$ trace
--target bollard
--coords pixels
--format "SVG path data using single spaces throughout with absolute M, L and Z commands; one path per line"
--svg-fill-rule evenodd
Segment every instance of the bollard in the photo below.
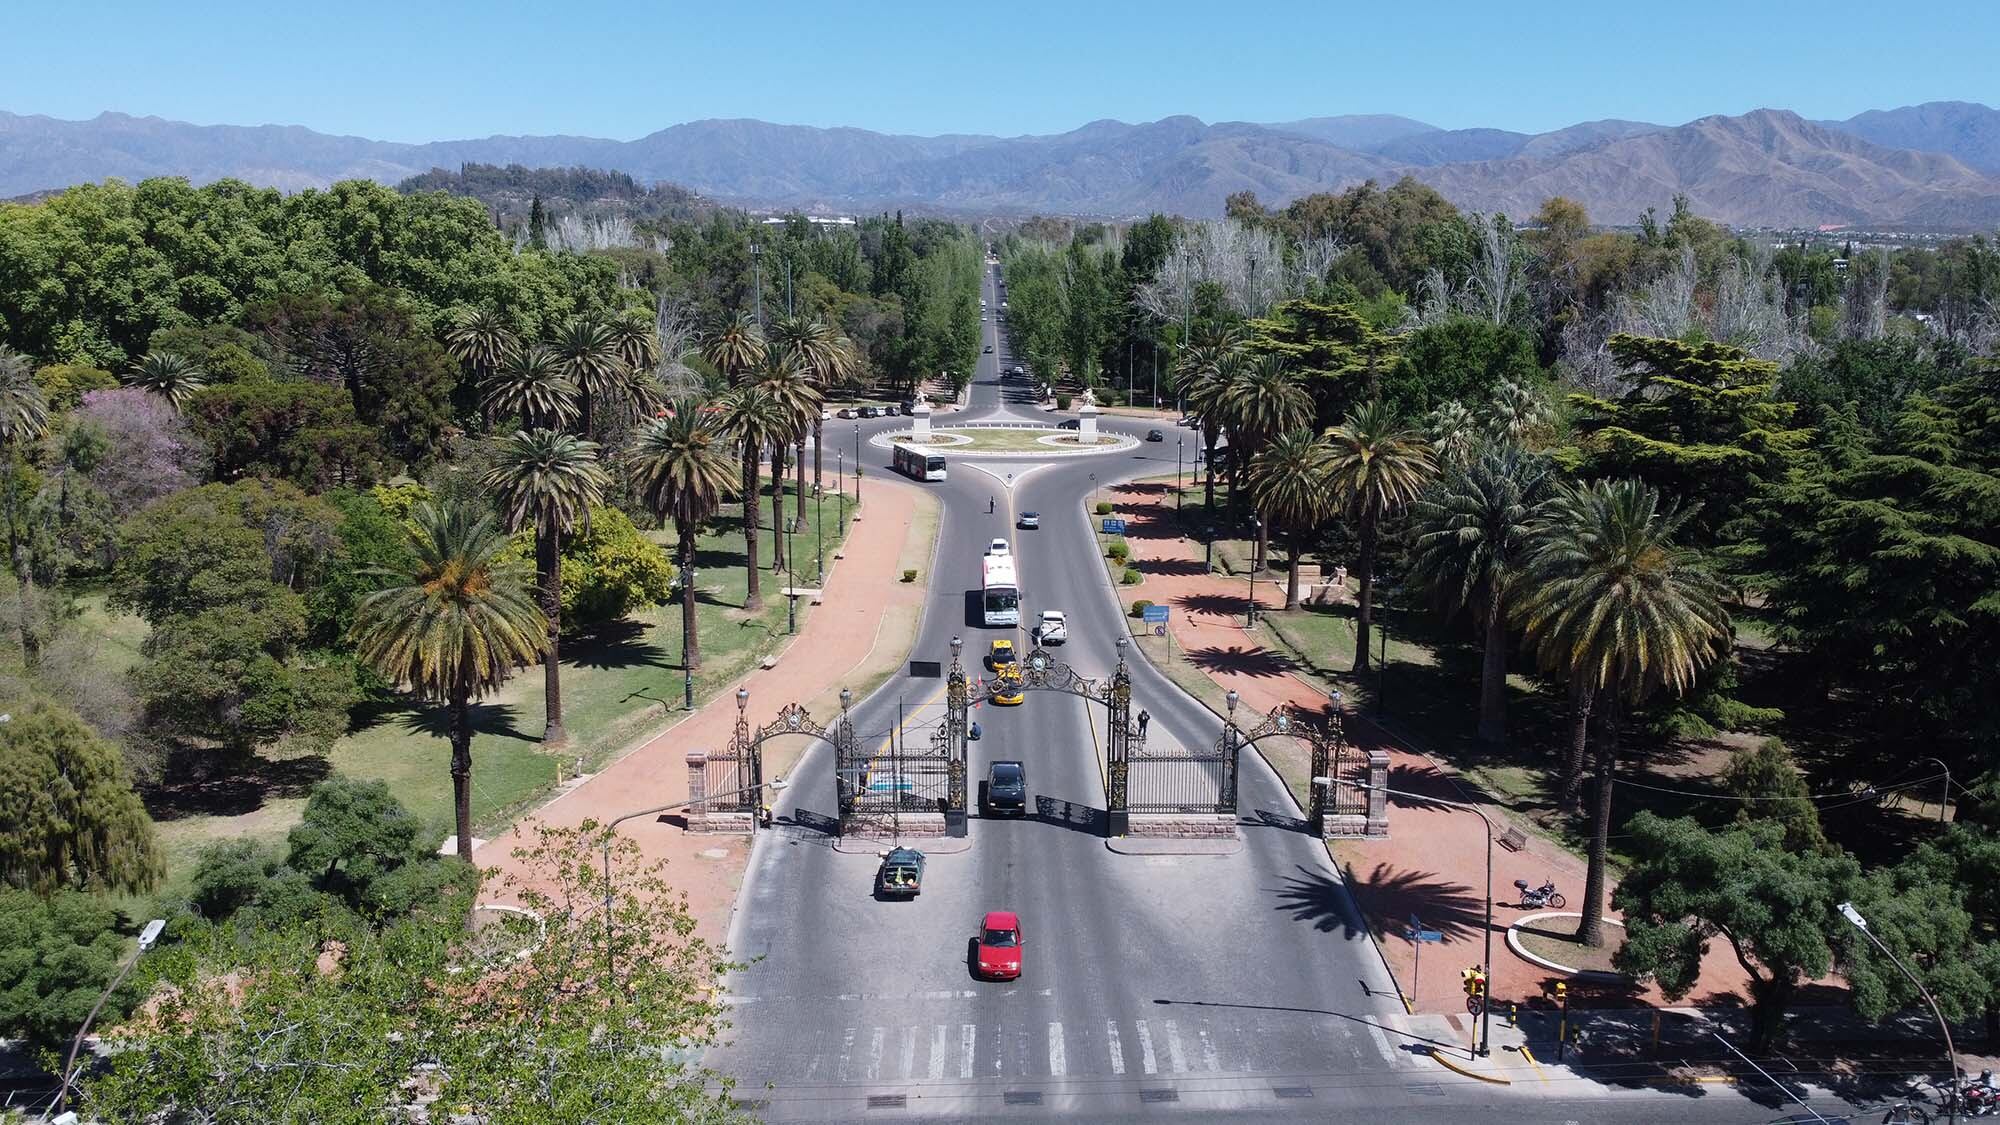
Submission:
M 1559 1022 L 1557 1050 L 1557 1061 L 1562 1063 L 1566 1051 L 1567 1033 L 1568 997 L 1567 986 L 1565 982 L 1556 982 L 1555 987 L 1561 1007 Z
M 1518 1028 L 1518 1002 L 1509 1002 L 1509 1007 L 1507 1019 L 1507 1026 L 1510 1028 Z

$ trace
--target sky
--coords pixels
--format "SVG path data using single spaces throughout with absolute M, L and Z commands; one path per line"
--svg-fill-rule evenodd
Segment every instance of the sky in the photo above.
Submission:
M 1350 113 L 1396 113 L 1447 128 L 1486 126 L 1536 132 L 1609 116 L 1675 125 L 1704 115 L 1779 106 L 1819 119 L 1940 99 L 2000 103 L 2000 69 L 1991 66 L 1991 46 L 2000 40 L 2000 2 L 1939 0 L 1911 19 L 1881 1 L 1691 0 L 1662 4 L 1431 0 L 1427 3 L 1153 0 L 1149 3 L 1019 0 L 841 3 L 488 0 L 339 0 L 320 3 L 6 0 L 7 65 L 0 68 L 0 110 L 80 120 L 108 110 L 208 124 L 290 124 L 396 142 L 558 132 L 629 140 L 675 123 L 718 116 L 907 133 L 1052 134 L 1104 117 L 1143 122 L 1171 115 L 1268 122 Z

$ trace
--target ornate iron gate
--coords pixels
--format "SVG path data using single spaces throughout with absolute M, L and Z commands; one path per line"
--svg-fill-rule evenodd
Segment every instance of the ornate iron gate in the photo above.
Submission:
M 746 812 L 758 814 L 764 783 L 762 744 L 769 739 L 785 735 L 802 735 L 819 738 L 832 744 L 835 750 L 837 794 L 844 817 L 849 801 L 843 780 L 850 762 L 859 757 L 858 744 L 848 713 L 853 693 L 845 688 L 840 693 L 841 715 L 831 727 L 821 726 L 800 703 L 792 702 L 781 708 L 772 722 L 753 730 L 747 721 L 748 690 L 740 687 L 735 695 L 739 713 L 728 746 L 721 753 L 709 755 L 704 774 L 708 791 L 707 810 L 718 813 Z

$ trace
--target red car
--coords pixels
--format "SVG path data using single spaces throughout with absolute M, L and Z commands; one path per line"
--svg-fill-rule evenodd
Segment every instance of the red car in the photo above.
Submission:
M 994 911 L 986 914 L 982 922 L 976 950 L 976 972 L 981 978 L 1008 980 L 1018 979 L 1022 972 L 1022 949 L 1024 942 L 1018 917 L 1014 912 Z

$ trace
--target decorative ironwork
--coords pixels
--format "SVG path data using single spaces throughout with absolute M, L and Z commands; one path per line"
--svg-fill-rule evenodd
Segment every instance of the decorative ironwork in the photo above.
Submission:
M 852 801 L 850 765 L 859 756 L 858 744 L 848 712 L 852 692 L 841 691 L 841 716 L 829 727 L 818 724 L 804 707 L 795 702 L 785 704 L 771 722 L 752 730 L 747 713 L 749 690 L 739 688 L 736 694 L 738 714 L 728 746 L 718 754 L 710 754 L 706 768 L 708 791 L 715 795 L 708 807 L 715 812 L 758 812 L 763 793 L 762 744 L 769 739 L 785 735 L 805 735 L 825 740 L 835 747 L 837 796 L 843 812 Z

